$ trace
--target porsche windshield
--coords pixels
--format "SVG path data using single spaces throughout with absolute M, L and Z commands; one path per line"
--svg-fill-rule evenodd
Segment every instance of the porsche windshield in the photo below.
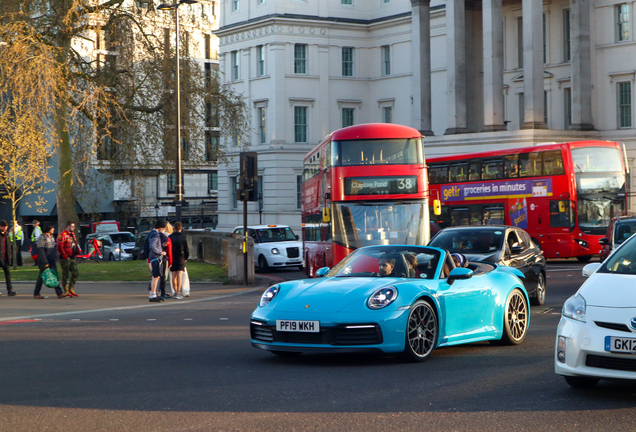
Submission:
M 486 254 L 501 250 L 502 248 L 505 235 L 503 230 L 477 228 L 473 229 L 455 229 L 449 228 L 440 232 L 429 244 L 429 246 L 448 250 L 450 253 L 459 252 L 465 254 Z
M 349 255 L 329 272 L 328 277 L 388 277 L 433 279 L 440 257 L 440 252 L 434 249 L 419 247 L 400 246 L 396 247 L 380 247 L 361 248 Z

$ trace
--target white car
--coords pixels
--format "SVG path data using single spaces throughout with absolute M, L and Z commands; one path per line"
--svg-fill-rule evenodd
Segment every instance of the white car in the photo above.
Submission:
M 299 240 L 299 236 L 294 234 L 290 227 L 285 225 L 256 225 L 247 227 L 248 233 L 254 240 L 254 257 L 255 263 L 263 272 L 267 271 L 271 268 L 282 267 L 290 267 L 295 266 L 303 271 L 302 245 L 302 241 Z M 243 227 L 236 227 L 232 233 L 243 235 Z
M 564 303 L 561 320 L 557 329 L 555 354 L 555 373 L 563 375 L 570 386 L 580 388 L 589 388 L 597 384 L 600 379 L 627 379 L 636 380 L 636 236 L 632 236 L 617 249 L 602 263 L 587 264 L 583 269 L 583 276 L 590 277 L 574 295 Z

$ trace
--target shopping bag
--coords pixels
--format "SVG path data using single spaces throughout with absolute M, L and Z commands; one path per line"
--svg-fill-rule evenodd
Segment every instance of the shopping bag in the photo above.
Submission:
M 50 288 L 54 288 L 58 286 L 59 283 L 58 280 L 57 274 L 52 270 L 48 268 L 41 274 L 44 285 Z
M 174 289 L 173 283 L 171 275 L 171 271 L 169 269 L 168 272 L 170 284 L 171 294 L 173 297 L 176 293 Z
M 182 280 L 181 294 L 185 297 L 190 296 L 190 283 L 187 268 L 184 268 L 184 270 Z

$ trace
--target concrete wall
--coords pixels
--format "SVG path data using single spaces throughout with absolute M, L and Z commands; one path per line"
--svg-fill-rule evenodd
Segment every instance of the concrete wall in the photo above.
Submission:
M 238 235 L 221 233 L 190 231 L 184 231 L 190 250 L 190 255 L 191 259 L 195 259 L 212 264 L 227 266 L 228 272 L 228 283 L 233 284 L 244 284 L 244 259 L 242 251 L 242 245 L 243 237 Z M 255 276 L 253 249 L 253 241 L 249 237 L 248 246 L 248 283 L 253 285 Z

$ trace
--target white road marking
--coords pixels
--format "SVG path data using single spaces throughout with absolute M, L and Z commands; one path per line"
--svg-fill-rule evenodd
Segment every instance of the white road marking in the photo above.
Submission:
M 80 319 L 71 319 L 71 321 L 80 321 Z
M 235 293 L 193 300 L 182 300 L 178 302 L 173 302 L 158 304 L 143 304 L 131 306 L 127 306 L 110 308 L 96 309 L 80 311 L 62 312 L 58 313 L 34 315 L 30 315 L 18 317 L 14 317 L 0 318 L 0 321 L 10 321 L 18 319 L 32 319 L 38 317 L 53 317 L 85 313 L 105 312 L 114 311 L 146 308 L 151 307 L 169 307 L 175 305 L 181 305 L 214 300 L 242 295 L 265 289 L 268 286 L 260 286 L 255 288 Z
M 194 319 L 190 318 L 187 318 L 183 320 L 187 321 L 191 321 Z
M 220 320 L 229 320 L 229 318 L 220 318 Z
M 110 319 L 110 321 L 119 321 L 119 319 Z
M 147 319 L 147 321 L 156 321 L 156 319 Z

